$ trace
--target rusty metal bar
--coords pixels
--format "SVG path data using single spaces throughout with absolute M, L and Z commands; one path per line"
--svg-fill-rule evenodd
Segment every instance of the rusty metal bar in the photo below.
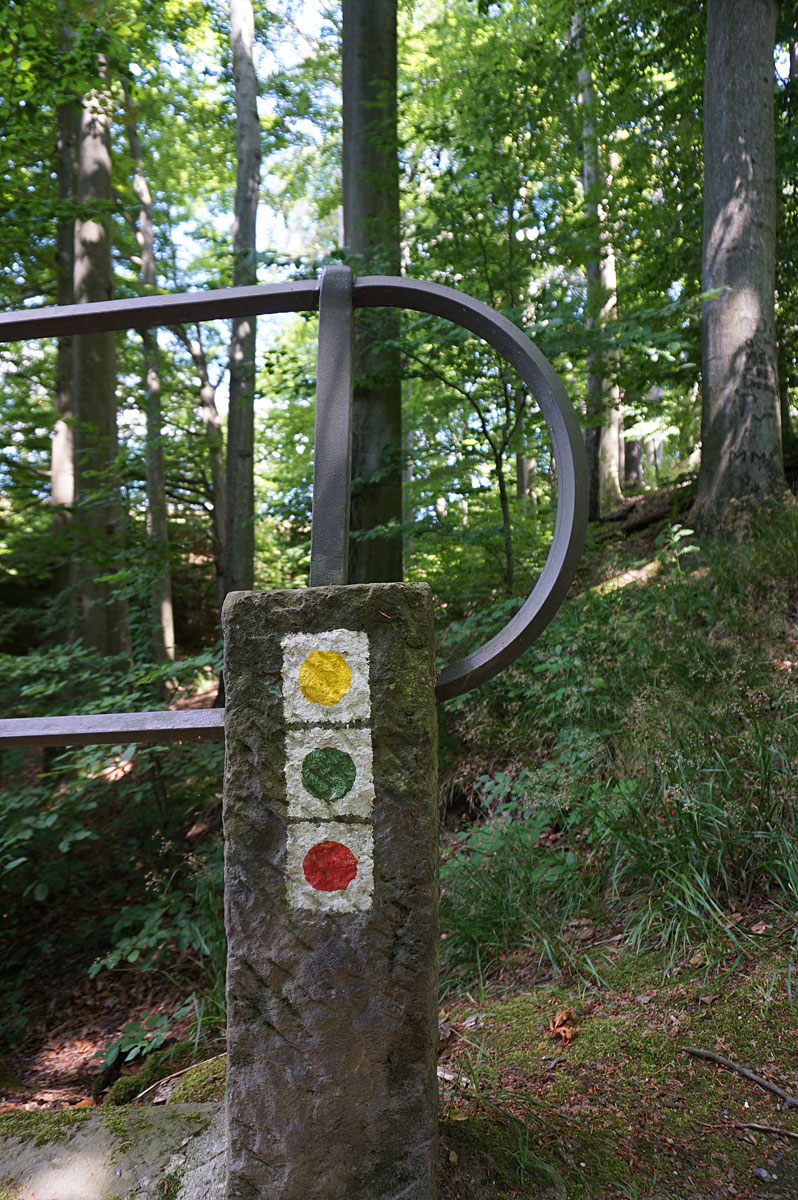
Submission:
M 330 266 L 323 272 L 319 301 L 319 318 L 312 502 L 310 586 L 345 585 L 348 581 L 348 557 L 352 437 L 354 324 L 352 299 L 353 273 L 347 266 Z
M 8 719 L 0 720 L 0 748 L 30 748 L 38 746 L 108 744 L 143 742 L 166 743 L 185 740 L 206 740 L 224 738 L 224 709 L 189 710 L 185 709 L 134 713 L 113 713 L 90 715 Z

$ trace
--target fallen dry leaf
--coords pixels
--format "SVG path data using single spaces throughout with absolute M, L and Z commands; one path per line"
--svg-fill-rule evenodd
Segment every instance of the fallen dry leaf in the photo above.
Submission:
M 549 1022 L 548 1030 L 551 1037 L 560 1039 L 565 1044 L 569 1044 L 575 1035 L 576 1031 L 575 1027 L 567 1024 L 571 1016 L 571 1009 L 564 1009 L 558 1010 L 553 1020 Z
M 569 1044 L 575 1035 L 576 1031 L 574 1026 L 562 1025 L 556 1027 L 550 1022 L 549 1030 L 552 1037 L 560 1039 L 564 1044 Z

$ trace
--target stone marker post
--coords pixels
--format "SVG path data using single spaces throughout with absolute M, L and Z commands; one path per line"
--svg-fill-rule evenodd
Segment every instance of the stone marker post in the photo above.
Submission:
M 224 805 L 228 1023 L 228 1200 L 435 1200 L 437 1169 L 437 823 L 435 681 L 432 601 L 426 584 L 376 584 L 229 595 L 224 605 L 226 725 Z

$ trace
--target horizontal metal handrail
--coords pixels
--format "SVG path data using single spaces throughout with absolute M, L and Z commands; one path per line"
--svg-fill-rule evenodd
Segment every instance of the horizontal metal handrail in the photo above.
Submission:
M 212 709 L 170 710 L 133 713 L 108 713 L 92 715 L 54 716 L 39 718 L 17 718 L 0 720 L 0 747 L 11 748 L 60 745 L 115 744 L 130 742 L 147 742 L 164 743 L 183 740 L 205 740 L 224 737 L 224 708 Z
M 463 693 L 495 676 L 533 643 L 558 610 L 570 587 L 582 550 L 587 527 L 587 468 L 579 423 L 561 382 L 544 356 L 521 330 L 482 302 L 442 285 L 399 277 L 369 276 L 353 280 L 352 301 L 353 308 L 384 307 L 407 309 L 445 318 L 486 341 L 516 370 L 537 402 L 551 436 L 557 474 L 557 511 L 553 540 L 544 567 L 529 597 L 503 630 L 479 649 L 441 670 L 435 693 L 441 702 Z M 0 341 L 149 327 L 249 315 L 318 310 L 321 280 L 309 280 L 258 286 L 28 310 L 0 315 Z M 218 720 L 180 726 L 185 713 L 137 714 L 143 718 L 158 717 L 161 723 L 142 720 L 135 730 L 131 721 L 116 739 L 105 726 L 97 726 L 91 737 L 98 743 L 125 739 L 146 741 L 219 736 L 221 710 L 214 710 Z M 0 745 L 51 744 L 91 740 L 77 728 L 63 723 L 85 718 L 45 718 L 0 721 Z M 25 737 L 19 726 L 40 728 L 40 736 Z

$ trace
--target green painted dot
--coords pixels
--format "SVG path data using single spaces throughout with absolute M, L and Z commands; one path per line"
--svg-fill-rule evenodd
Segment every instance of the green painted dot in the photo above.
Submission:
M 356 770 L 354 761 L 348 753 L 332 747 L 317 748 L 307 754 L 302 763 L 302 784 L 306 791 L 318 799 L 330 802 L 342 799 L 350 790 L 355 782 Z

